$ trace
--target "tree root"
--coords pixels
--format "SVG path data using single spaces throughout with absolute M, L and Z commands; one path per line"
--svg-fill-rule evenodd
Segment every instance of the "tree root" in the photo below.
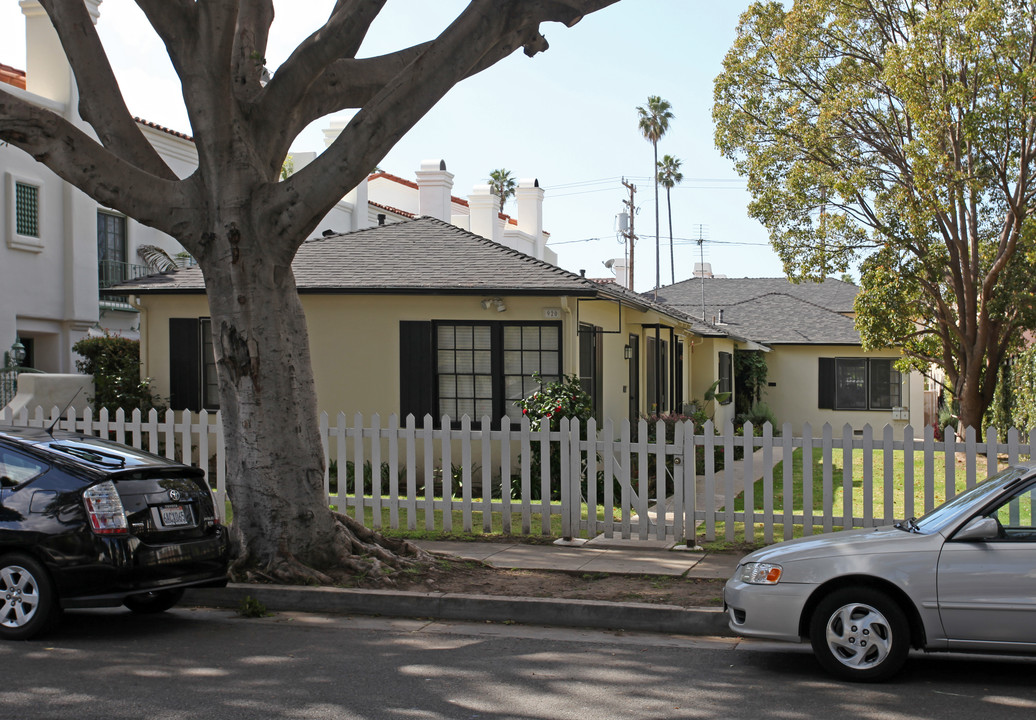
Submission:
M 268 562 L 254 562 L 245 554 L 240 555 L 231 563 L 230 573 L 232 578 L 239 581 L 283 584 L 334 585 L 362 579 L 365 583 L 387 586 L 395 585 L 391 575 L 401 570 L 420 569 L 430 566 L 435 557 L 407 540 L 386 537 L 344 514 L 332 512 L 335 521 L 333 537 L 312 559 L 302 560 L 284 549 Z

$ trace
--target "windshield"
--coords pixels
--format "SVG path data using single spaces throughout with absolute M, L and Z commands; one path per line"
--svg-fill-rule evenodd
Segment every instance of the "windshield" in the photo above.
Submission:
M 987 499 L 1001 490 L 1004 486 L 1017 479 L 1028 472 L 1026 468 L 1010 467 L 991 477 L 967 491 L 943 504 L 917 520 L 913 524 L 920 532 L 927 533 L 938 532 L 963 512 L 974 505 L 981 505 Z

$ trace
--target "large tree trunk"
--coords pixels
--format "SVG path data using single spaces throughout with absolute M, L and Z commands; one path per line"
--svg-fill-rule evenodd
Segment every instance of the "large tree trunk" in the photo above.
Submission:
M 228 493 L 231 501 L 237 556 L 234 566 L 243 572 L 282 581 L 315 579 L 324 582 L 342 573 L 378 571 L 383 565 L 398 567 L 409 563 L 405 556 L 426 557 L 410 543 L 388 542 L 330 511 L 323 485 L 323 453 L 305 317 L 288 257 L 272 254 L 241 261 L 247 247 L 271 247 L 270 243 L 256 240 L 255 231 L 242 220 L 229 222 L 209 235 L 208 249 L 199 260 L 205 274 L 222 406 L 228 468 Z M 252 242 L 242 243 L 243 234 L 252 233 Z

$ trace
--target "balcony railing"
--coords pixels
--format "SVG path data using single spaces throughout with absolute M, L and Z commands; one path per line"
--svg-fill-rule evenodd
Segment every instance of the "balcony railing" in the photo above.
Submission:
M 153 270 L 147 266 L 109 260 L 102 260 L 98 262 L 99 270 L 99 288 L 104 289 L 131 280 L 153 274 Z
M 102 260 L 98 263 L 99 276 L 98 285 L 101 290 L 124 282 L 153 274 L 154 270 L 145 265 L 139 265 L 116 261 Z M 123 310 L 132 309 L 128 302 L 128 296 L 115 296 L 108 295 L 100 297 L 102 308 L 118 309 Z

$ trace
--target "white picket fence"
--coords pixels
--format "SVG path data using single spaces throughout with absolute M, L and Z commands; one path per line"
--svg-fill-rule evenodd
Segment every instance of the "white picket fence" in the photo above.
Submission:
M 474 424 L 467 416 L 454 428 L 447 417 L 438 422 L 408 416 L 402 426 L 393 414 L 383 426 L 380 416 L 348 418 L 341 412 L 334 419 L 322 414 L 320 424 L 327 468 L 324 479 L 329 504 L 376 528 L 473 533 L 499 531 L 504 533 L 685 541 L 715 540 L 720 529 L 728 541 L 743 530 L 746 540 L 768 542 L 792 537 L 796 525 L 805 533 L 838 528 L 874 526 L 921 514 L 984 478 L 992 469 L 1032 459 L 1036 453 L 1036 429 L 1025 436 L 1012 429 L 1003 443 L 992 428 L 980 444 L 972 430 L 937 441 L 930 426 L 918 437 L 909 426 L 897 433 L 888 425 L 876 435 L 868 425 L 858 433 L 846 425 L 838 435 L 828 424 L 815 436 L 808 424 L 796 438 L 786 423 L 777 437 L 768 423 L 758 437 L 748 424 L 738 436 L 729 422 L 718 432 L 709 422 L 700 434 L 687 422 L 668 429 L 663 423 L 614 424 L 562 420 L 560 431 L 532 431 L 527 420 L 514 427 L 506 420 L 493 430 L 487 417 Z M 221 511 L 226 497 L 226 465 L 220 413 L 175 412 L 77 414 L 37 409 L 33 415 L 0 413 L 0 423 L 41 427 L 51 425 L 111 439 L 206 469 Z M 801 448 L 820 455 L 816 479 L 813 462 L 798 461 L 802 478 L 789 488 L 775 476 L 775 466 Z M 542 472 L 535 474 L 534 448 L 546 459 L 554 449 L 558 464 L 541 463 Z

